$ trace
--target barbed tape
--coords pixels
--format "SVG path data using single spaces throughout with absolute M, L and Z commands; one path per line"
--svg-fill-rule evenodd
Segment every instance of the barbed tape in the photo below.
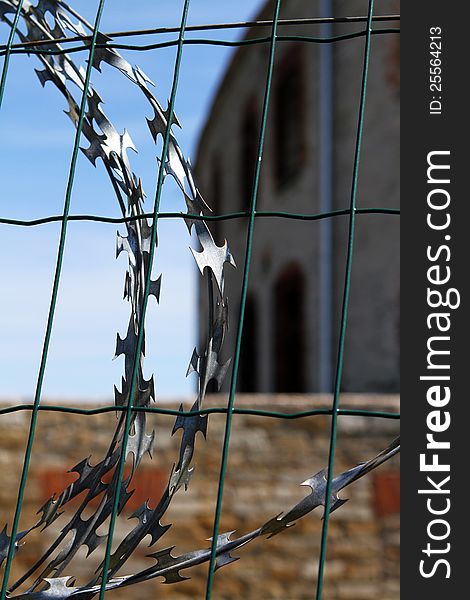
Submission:
M 128 486 L 145 453 L 152 455 L 156 432 L 146 432 L 146 411 L 133 412 L 127 430 L 123 411 L 104 459 L 92 466 L 88 457 L 71 469 L 79 477 L 57 496 L 52 496 L 38 511 L 39 519 L 29 529 L 16 534 L 14 542 L 8 535 L 6 526 L 0 534 L 0 565 L 7 556 L 10 545 L 14 543 L 15 552 L 31 530 L 48 528 L 63 513 L 62 508 L 84 491 L 85 496 L 77 510 L 47 550 L 9 589 L 9 598 L 36 600 L 76 598 L 86 600 L 99 593 L 105 576 L 107 591 L 162 576 L 166 584 L 186 580 L 181 571 L 210 560 L 211 549 L 201 549 L 173 557 L 170 547 L 149 554 L 157 564 L 135 574 L 115 577 L 144 538 L 149 535 L 153 547 L 171 527 L 161 523 L 174 495 L 183 487 L 187 490 L 194 468 L 192 464 L 198 431 L 206 437 L 208 417 L 198 414 L 177 416 L 172 435 L 182 428 L 178 459 L 172 468 L 165 490 L 154 509 L 146 501 L 132 515 L 138 522 L 110 555 L 107 573 L 103 573 L 103 562 L 87 584 L 76 587 L 74 577 L 61 575 L 82 546 L 87 546 L 87 556 L 106 541 L 107 537 L 96 532 L 112 514 L 115 496 L 119 494 L 118 513 L 132 496 Z M 59 54 L 37 54 L 44 68 L 36 71 L 41 85 L 51 82 L 65 97 L 68 109 L 64 111 L 77 128 L 80 110 L 72 90 L 86 93 L 87 109 L 84 116 L 82 132 L 89 145 L 81 150 L 94 167 L 100 158 L 112 183 L 123 217 L 136 217 L 125 223 L 126 235 L 117 234 L 116 257 L 125 251 L 128 259 L 123 296 L 130 304 L 130 315 L 125 338 L 117 334 L 115 357 L 124 356 L 124 371 L 119 388 L 114 386 L 115 406 L 149 407 L 155 399 L 154 378 L 144 378 L 145 339 L 143 307 L 146 282 L 150 281 L 148 293 L 159 301 L 162 278 L 150 279 L 150 253 L 154 223 L 143 217 L 145 195 L 141 180 L 132 169 L 127 150 L 136 149 L 128 132 L 119 133 L 101 109 L 103 102 L 95 87 L 85 88 L 85 70 L 74 63 L 65 51 Z M 236 266 L 227 244 L 218 247 L 205 221 L 186 217 L 186 224 L 190 235 L 194 231 L 201 249 L 190 249 L 208 289 L 208 335 L 203 349 L 194 349 L 187 373 L 196 372 L 198 380 L 198 392 L 191 411 L 201 410 L 209 383 L 214 380 L 219 390 L 231 361 L 222 362 L 221 355 L 228 322 L 228 301 L 224 294 L 224 273 L 226 264 Z M 209 209 L 195 183 L 190 162 L 184 155 L 171 128 L 182 127 L 169 104 L 165 110 L 150 89 L 154 84 L 140 68 L 131 66 L 114 48 L 96 47 L 92 65 L 99 72 L 103 62 L 121 72 L 143 93 L 154 115 L 146 121 L 155 144 L 159 136 L 168 135 L 168 151 L 163 158 L 164 176 L 172 176 L 185 199 L 188 215 L 201 215 Z M 94 27 L 60 0 L 41 0 L 35 5 L 26 0 L 20 8 L 25 30 L 16 32 L 22 43 L 40 39 L 42 48 L 63 51 L 55 39 L 66 38 L 68 32 L 84 38 L 85 46 L 91 44 L 87 33 Z M 260 536 L 272 537 L 288 528 L 315 508 L 325 503 L 326 469 L 301 484 L 310 486 L 311 492 L 285 514 L 281 513 L 251 532 L 231 540 L 234 531 L 218 535 L 215 567 L 220 568 L 238 559 L 230 554 Z M 398 439 L 374 458 L 333 478 L 330 512 L 347 502 L 338 497 L 338 492 L 399 452 Z M 18 1 L 0 0 L 0 18 L 11 26 L 9 15 L 18 12 Z M 132 458 L 131 472 L 121 480 L 117 466 L 123 452 Z M 38 571 L 36 578 L 25 593 L 10 595 Z M 88 518 L 82 517 L 92 500 L 100 496 L 98 506 Z M 95 40 L 102 45 L 110 41 L 111 37 L 98 33 Z M 135 367 L 136 376 L 132 399 L 131 383 Z M 138 337 L 142 327 L 143 334 L 139 352 Z M 103 476 L 111 474 L 110 482 L 104 483 Z

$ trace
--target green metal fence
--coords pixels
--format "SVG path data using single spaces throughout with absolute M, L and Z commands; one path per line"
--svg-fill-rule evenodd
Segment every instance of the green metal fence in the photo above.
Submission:
M 186 27 L 190 0 L 185 0 L 179 27 L 139 31 L 125 31 L 113 33 L 113 38 L 152 33 L 177 33 L 177 39 L 168 42 L 139 45 L 110 42 L 99 45 L 97 38 L 105 1 L 100 0 L 96 12 L 94 31 L 89 43 L 89 58 L 69 172 L 62 215 L 53 216 L 32 220 L 0 218 L 0 223 L 18 226 L 35 226 L 56 221 L 62 223 L 51 300 L 33 404 L 20 404 L 0 409 L 0 415 L 27 410 L 32 414 L 11 533 L 11 540 L 15 540 L 18 527 L 39 412 L 56 411 L 90 416 L 106 412 L 121 411 L 126 415 L 126 437 L 129 433 L 130 417 L 134 411 L 172 415 L 214 414 L 221 413 L 226 415 L 225 428 L 212 539 L 211 556 L 207 577 L 206 600 L 211 599 L 216 557 L 216 543 L 222 511 L 224 488 L 233 416 L 239 414 L 288 419 L 294 419 L 317 415 L 331 415 L 327 486 L 316 591 L 316 600 L 321 600 L 324 583 L 324 573 L 327 551 L 330 499 L 336 448 L 338 420 L 343 415 L 399 419 L 399 413 L 377 411 L 344 409 L 340 407 L 345 337 L 347 325 L 356 220 L 362 214 L 385 214 L 396 217 L 400 212 L 394 208 L 357 208 L 357 191 L 372 35 L 399 33 L 397 28 L 373 28 L 373 22 L 398 21 L 398 15 L 374 17 L 374 0 L 369 0 L 367 17 L 334 17 L 285 21 L 280 21 L 281 0 L 275 0 L 272 17 L 269 21 L 198 26 Z M 104 216 L 70 214 L 70 202 L 75 176 L 80 140 L 95 49 L 101 47 L 142 51 L 171 46 L 177 47 L 169 106 L 170 115 L 173 114 L 184 48 L 187 44 L 205 44 L 233 46 L 268 44 L 269 53 L 255 171 L 249 211 L 208 216 L 190 215 L 191 219 L 210 221 L 248 218 L 240 304 L 232 373 L 227 406 L 200 410 L 195 413 L 190 411 L 177 411 L 156 407 L 134 407 L 131 400 L 125 407 L 108 406 L 93 409 L 41 404 L 42 388 L 56 306 L 68 225 L 69 221 L 94 221 L 106 223 L 120 223 L 139 218 L 151 218 L 153 223 L 149 275 L 153 261 L 158 220 L 164 218 L 188 218 L 180 213 L 160 212 L 160 201 L 164 177 L 164 159 L 167 155 L 170 137 L 170 127 L 165 131 L 153 211 L 138 217 L 111 218 Z M 332 407 L 289 413 L 237 408 L 235 404 L 239 364 L 256 219 L 272 217 L 310 221 L 333 218 L 342 215 L 349 216 L 346 263 Z M 307 214 L 257 210 L 257 200 L 277 46 L 279 42 L 294 41 L 305 43 L 333 43 L 360 37 L 364 38 L 362 75 L 349 208 L 325 213 Z M 279 24 L 341 22 L 363 24 L 363 28 L 352 33 L 324 38 L 309 36 L 279 35 Z M 0 51 L 4 58 L 0 87 L 0 107 L 4 96 L 11 55 L 24 53 L 35 54 L 59 53 L 40 47 L 41 43 L 30 44 L 26 43 L 14 44 L 15 35 L 23 3 L 21 0 L 12 24 L 8 42 Z M 184 38 L 187 30 L 211 30 L 250 26 L 254 28 L 259 25 L 272 27 L 270 36 L 236 41 Z M 106 573 L 111 554 L 114 528 L 118 510 L 118 497 L 116 493 L 105 551 L 103 572 Z M 6 562 L 0 600 L 6 599 L 9 577 L 15 544 L 11 542 Z M 147 281 L 138 346 L 142 346 L 143 326 L 149 293 L 149 281 Z M 133 397 L 137 368 L 136 358 L 129 398 Z M 119 465 L 119 478 L 123 476 L 125 455 L 123 451 Z M 100 600 L 105 596 L 106 577 L 102 578 Z M 63 52 L 84 51 L 81 45 Z

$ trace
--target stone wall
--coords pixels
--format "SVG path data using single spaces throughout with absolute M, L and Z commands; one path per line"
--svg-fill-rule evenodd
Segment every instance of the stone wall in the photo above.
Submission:
M 286 511 L 307 493 L 300 483 L 326 465 L 329 440 L 329 416 L 319 416 L 290 420 L 244 415 L 234 415 L 220 532 L 236 530 L 238 535 L 255 528 L 282 511 Z M 373 472 L 340 494 L 351 501 L 331 515 L 324 600 L 398 600 L 399 513 L 398 457 Z M 314 598 L 321 531 L 321 510 L 317 509 L 288 531 L 269 540 L 260 539 L 237 552 L 241 560 L 216 572 L 213 595 L 215 599 L 297 600 Z M 92 416 L 67 415 L 56 412 L 40 412 L 20 525 L 22 531 L 35 521 L 37 510 L 54 491 L 59 493 L 75 476 L 65 472 L 91 453 L 91 463 L 99 461 L 105 451 L 116 422 L 115 413 Z M 178 493 L 163 523 L 174 523 L 157 548 L 175 545 L 174 555 L 207 546 L 211 534 L 225 420 L 225 415 L 211 415 L 207 442 L 200 436 L 196 450 L 196 469 L 189 489 Z M 116 541 L 133 525 L 128 519 L 137 506 L 149 497 L 152 507 L 164 487 L 177 454 L 180 434 L 170 435 L 175 417 L 158 415 L 149 417 L 149 427 L 156 428 L 156 446 L 153 460 L 144 459 L 135 482 L 136 491 L 126 510 L 117 518 Z M 336 473 L 376 454 L 398 434 L 397 420 L 351 416 L 340 417 L 335 467 Z M 0 525 L 11 523 L 30 418 L 29 411 L 0 416 Z M 155 580 L 130 589 L 108 594 L 110 598 L 160 598 L 183 599 L 204 597 L 207 564 L 182 574 L 192 577 L 188 581 L 166 586 Z M 324 396 L 239 396 L 237 406 L 289 412 L 329 405 L 331 398 Z M 14 581 L 51 542 L 65 522 L 65 515 L 48 529 L 31 533 L 15 559 L 10 582 Z M 369 396 L 347 395 L 341 401 L 343 407 L 398 411 L 397 396 Z M 67 569 L 84 582 L 89 579 L 103 552 L 102 546 L 84 562 L 85 551 Z M 155 564 L 145 555 L 156 550 L 143 547 L 126 567 L 126 573 Z M 209 405 L 224 405 L 225 396 L 207 398 Z

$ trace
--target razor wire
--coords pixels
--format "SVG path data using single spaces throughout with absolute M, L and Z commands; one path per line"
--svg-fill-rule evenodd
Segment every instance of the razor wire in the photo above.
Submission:
M 95 23 L 91 25 L 62 0 L 39 0 L 35 7 L 27 0 L 0 0 L 0 18 L 11 27 L 7 43 L 0 51 L 4 58 L 0 89 L 0 107 L 4 93 L 12 54 L 34 54 L 45 68 L 37 73 L 42 86 L 50 81 L 67 100 L 68 114 L 76 129 L 63 214 L 29 220 L 0 218 L 2 224 L 31 227 L 54 221 L 62 223 L 53 288 L 34 402 L 0 409 L 0 415 L 21 411 L 31 411 L 30 425 L 11 533 L 5 528 L 0 534 L 0 563 L 6 562 L 0 599 L 45 600 L 49 598 L 104 598 L 106 592 L 162 576 L 168 584 L 187 579 L 180 571 L 208 562 L 206 600 L 210 600 L 215 570 L 237 560 L 231 553 L 261 536 L 274 537 L 321 504 L 324 508 L 316 598 L 321 600 L 326 557 L 329 515 L 346 501 L 338 497 L 340 491 L 398 453 L 400 448 L 398 438 L 375 457 L 334 476 L 334 464 L 338 417 L 344 415 L 398 419 L 399 413 L 340 408 L 340 394 L 356 216 L 363 214 L 400 214 L 396 208 L 357 208 L 356 202 L 371 36 L 399 32 L 396 28 L 372 29 L 373 21 L 396 21 L 397 15 L 373 16 L 373 0 L 369 0 L 367 17 L 356 17 L 280 20 L 281 0 L 275 0 L 272 18 L 267 21 L 186 26 L 190 0 L 185 0 L 179 27 L 100 34 L 99 27 L 105 0 L 98 2 Z M 259 217 L 313 221 L 326 218 L 349 217 L 348 242 L 336 372 L 332 407 L 290 413 L 237 408 L 235 398 L 255 225 Z M 364 48 L 361 91 L 349 209 L 309 214 L 257 210 L 257 196 L 277 44 L 289 41 L 299 43 L 334 43 L 364 37 Z M 124 251 L 128 257 L 124 295 L 132 307 L 125 339 L 117 335 L 116 356 L 124 355 L 124 372 L 120 389 L 115 386 L 115 405 L 92 409 L 76 408 L 41 404 L 41 392 L 57 298 L 68 222 L 74 220 L 125 224 L 128 236 L 117 235 L 117 255 Z M 209 209 L 195 183 L 191 166 L 178 144 L 173 126 L 181 127 L 174 110 L 184 46 L 192 44 L 235 46 L 269 44 L 269 55 L 253 188 L 249 211 L 214 215 L 204 214 Z M 219 533 L 232 420 L 234 414 L 293 419 L 325 414 L 332 417 L 327 467 L 303 482 L 312 491 L 286 513 L 279 513 L 254 530 L 232 540 L 233 532 Z M 190 235 L 194 231 L 202 250 L 191 250 L 207 287 L 209 327 L 204 347 L 193 352 L 188 370 L 198 375 L 198 395 L 190 411 L 166 409 L 150 405 L 155 399 L 153 376 L 147 381 L 142 374 L 145 351 L 145 318 L 150 295 L 159 300 L 161 278 L 151 279 L 157 240 L 157 225 L 160 218 L 184 218 Z M 93 467 L 86 458 L 72 469 L 79 478 L 39 509 L 40 519 L 25 531 L 17 532 L 39 411 L 91 415 L 117 411 L 119 421 L 105 458 Z M 225 428 L 211 546 L 173 557 L 170 547 L 151 553 L 157 564 L 132 575 L 117 575 L 143 539 L 150 534 L 153 547 L 171 526 L 160 523 L 179 489 L 187 489 L 194 469 L 192 465 L 198 431 L 206 437 L 208 414 L 225 414 Z M 90 82 L 92 69 L 99 69 L 102 62 L 118 70 L 140 89 L 154 114 L 147 122 L 154 142 L 163 138 L 153 210 L 150 214 L 143 211 L 144 194 L 140 179 L 133 171 L 126 151 L 134 146 L 127 132 L 120 135 L 101 109 L 102 98 Z M 152 454 L 154 432 L 146 433 L 146 413 L 176 415 L 173 434 L 182 428 L 180 451 L 163 494 L 153 510 L 146 501 L 133 515 L 139 522 L 113 550 L 113 537 L 117 516 L 130 497 L 128 486 L 145 453 Z M 221 248 L 215 242 L 206 222 L 245 218 L 248 222 L 239 315 L 227 407 L 202 408 L 209 381 L 216 380 L 219 389 L 232 361 L 219 362 L 227 325 L 228 306 L 224 286 L 225 263 L 236 266 L 226 242 Z M 94 166 L 101 158 L 121 209 L 122 217 L 70 214 L 70 200 L 82 136 L 91 145 L 81 150 Z M 85 499 L 54 542 L 27 572 L 9 586 L 11 564 L 22 540 L 37 527 L 48 528 L 58 517 L 62 507 L 83 491 Z M 167 108 L 163 108 L 149 87 L 154 84 L 140 68 L 131 66 L 116 50 L 143 51 L 176 45 L 176 55 L 171 92 Z M 61 575 L 82 546 L 87 546 L 90 554 L 101 545 L 105 546 L 104 558 L 95 576 L 83 586 L 75 586 L 72 575 Z M 366 24 L 364 29 L 343 35 L 320 37 L 278 34 L 279 26 L 337 22 Z M 271 27 L 271 35 L 237 41 L 185 38 L 185 32 L 253 27 Z M 187 205 L 187 213 L 160 213 L 160 201 L 164 180 L 168 175 L 175 180 Z M 115 43 L 112 38 L 177 32 L 177 39 L 144 45 Z M 69 55 L 88 52 L 87 69 L 78 68 Z M 88 519 L 81 518 L 90 501 L 101 496 L 98 507 Z M 37 578 L 25 593 L 11 595 L 33 575 Z M 70 90 L 71 83 L 82 92 L 79 103 Z M 108 522 L 108 534 L 99 536 L 96 529 Z M 131 474 L 124 476 L 124 465 L 131 455 Z M 105 474 L 112 476 L 107 484 L 101 480 Z M 72 532 L 72 541 L 65 544 L 65 537 Z M 27 32 L 19 29 L 22 18 Z M 54 26 L 45 18 L 49 12 Z

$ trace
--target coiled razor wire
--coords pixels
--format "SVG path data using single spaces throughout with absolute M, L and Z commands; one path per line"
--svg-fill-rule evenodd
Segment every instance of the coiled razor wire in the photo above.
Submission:
M 321 600 L 327 548 L 329 516 L 345 502 L 337 493 L 399 452 L 398 438 L 378 455 L 334 477 L 338 415 L 399 419 L 399 413 L 340 408 L 340 397 L 356 214 L 400 214 L 394 208 L 356 208 L 356 199 L 371 39 L 373 35 L 399 32 L 396 28 L 371 29 L 373 22 L 397 21 L 397 15 L 373 16 L 373 0 L 369 0 L 367 17 L 353 17 L 279 20 L 281 0 L 275 0 L 272 20 L 186 26 L 190 0 L 185 0 L 179 27 L 104 33 L 98 32 L 105 1 L 99 1 L 93 26 L 61 0 L 39 0 L 35 7 L 27 0 L 0 0 L 0 18 L 11 27 L 7 44 L 0 47 L 4 59 L 0 85 L 0 107 L 4 96 L 11 54 L 35 54 L 45 69 L 36 72 L 42 85 L 50 80 L 67 100 L 70 118 L 76 129 L 62 214 L 31 220 L 0 218 L 0 223 L 26 227 L 57 221 L 62 225 L 45 336 L 33 403 L 1 408 L 0 415 L 26 410 L 32 414 L 14 516 L 9 535 L 6 526 L 0 534 L 0 563 L 6 563 L 0 599 L 13 598 L 28 600 L 104 598 L 106 592 L 161 576 L 170 584 L 187 579 L 180 571 L 208 562 L 206 600 L 210 600 L 215 570 L 238 559 L 230 553 L 259 537 L 278 535 L 315 508 L 324 505 L 316 600 Z M 340 330 L 332 407 L 288 413 L 236 408 L 235 398 L 256 218 L 271 217 L 311 221 L 341 216 L 349 217 L 348 242 Z M 302 43 L 332 43 L 364 36 L 364 52 L 361 89 L 349 209 L 309 214 L 257 210 L 257 199 L 277 43 L 287 41 Z M 124 251 L 128 256 L 124 295 L 132 306 L 126 338 L 117 337 L 116 354 L 125 356 L 121 389 L 115 387 L 115 405 L 92 409 L 40 404 L 69 220 L 118 223 L 126 225 L 127 236 L 117 235 L 117 255 Z M 269 44 L 269 54 L 253 187 L 248 211 L 206 216 L 207 207 L 194 181 L 190 163 L 185 158 L 171 127 L 180 125 L 174 111 L 184 46 L 192 43 L 232 46 Z M 285 513 L 278 514 L 253 531 L 232 539 L 231 533 L 219 533 L 232 420 L 236 413 L 293 420 L 316 415 L 332 416 L 327 467 L 302 483 L 312 488 L 310 494 Z M 150 294 L 159 300 L 160 278 L 152 280 L 151 276 L 157 242 L 157 223 L 160 218 L 184 218 L 190 233 L 194 230 L 202 250 L 191 250 L 207 285 L 209 305 L 207 340 L 203 349 L 193 351 L 188 371 L 198 374 L 198 395 L 190 411 L 152 407 L 155 397 L 153 377 L 147 381 L 142 374 L 145 349 L 144 323 Z M 114 411 L 119 415 L 117 427 L 104 459 L 92 467 L 87 458 L 72 469 L 79 477 L 56 497 L 52 496 L 38 512 L 40 519 L 25 531 L 18 531 L 38 415 L 42 411 L 57 411 L 70 414 L 93 415 Z M 187 489 L 193 472 L 192 462 L 198 431 L 206 436 L 208 414 L 225 413 L 225 429 L 211 546 L 174 557 L 168 547 L 151 553 L 157 564 L 132 575 L 117 575 L 143 539 L 150 534 L 153 547 L 171 526 L 160 524 L 174 496 L 181 488 Z M 152 213 L 143 211 L 144 192 L 139 178 L 132 170 L 126 151 L 134 145 L 126 132 L 120 135 L 99 107 L 103 100 L 90 83 L 92 68 L 99 69 L 102 61 L 117 69 L 138 86 L 155 113 L 147 122 L 155 143 L 160 135 L 163 141 Z M 145 453 L 152 453 L 154 433 L 146 433 L 145 426 L 148 412 L 177 416 L 173 432 L 183 429 L 179 457 L 170 474 L 166 489 L 153 510 L 145 502 L 133 515 L 139 522 L 113 550 L 113 537 L 117 516 L 130 497 L 128 486 Z M 225 262 L 236 266 L 227 245 L 216 246 L 206 222 L 244 218 L 248 220 L 239 314 L 227 407 L 202 408 L 208 382 L 215 380 L 219 388 L 231 363 L 219 363 L 227 325 L 227 300 L 224 295 Z M 70 215 L 70 202 L 82 136 L 91 146 L 82 150 L 93 165 L 100 157 L 109 176 L 123 216 Z M 33 529 L 50 526 L 59 517 L 61 508 L 83 491 L 86 498 L 49 548 L 14 584 L 9 583 L 11 565 L 20 543 Z M 143 51 L 170 46 L 177 47 L 170 98 L 165 111 L 149 88 L 152 83 L 142 70 L 129 64 L 116 50 Z M 86 545 L 89 553 L 105 544 L 104 558 L 94 577 L 84 585 L 76 586 L 72 576 L 62 575 L 79 549 Z M 279 26 L 336 22 L 365 24 L 364 30 L 333 37 L 279 35 Z M 185 39 L 185 32 L 261 27 L 271 26 L 270 36 L 238 41 L 203 39 Z M 173 176 L 186 201 L 187 213 L 160 212 L 160 200 L 165 176 Z M 112 38 L 177 33 L 177 39 L 144 45 L 115 43 Z M 69 55 L 85 51 L 89 56 L 86 71 L 77 67 Z M 86 520 L 81 516 L 94 498 L 101 496 L 97 509 Z M 77 85 L 82 94 L 79 103 L 69 89 L 69 84 Z M 124 466 L 130 454 L 132 462 L 131 474 L 124 477 Z M 15 592 L 34 575 L 35 579 L 26 592 Z M 108 534 L 99 536 L 97 529 L 108 521 Z M 102 479 L 106 473 L 112 476 L 107 484 Z M 53 27 L 49 25 L 46 14 L 52 17 Z M 27 31 L 19 29 L 23 21 Z M 63 541 L 72 532 L 71 541 Z

